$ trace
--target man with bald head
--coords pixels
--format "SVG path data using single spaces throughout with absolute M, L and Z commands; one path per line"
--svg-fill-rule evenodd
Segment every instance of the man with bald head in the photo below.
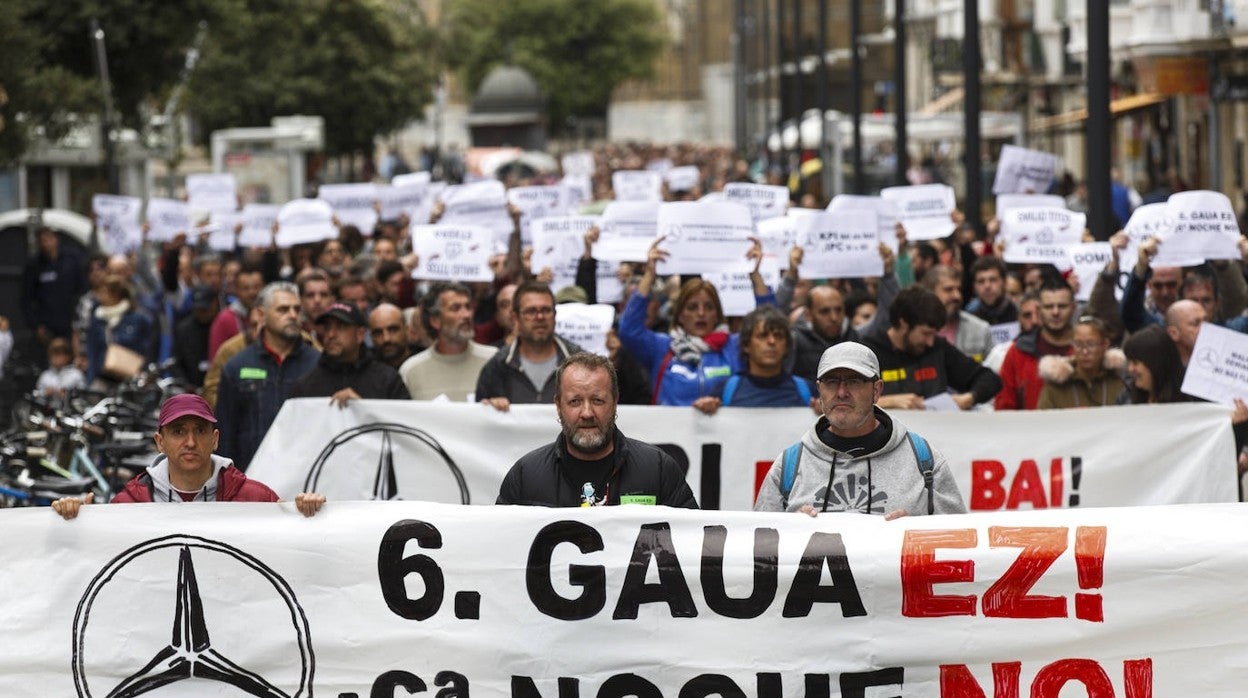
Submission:
M 407 334 L 402 311 L 398 306 L 390 303 L 380 303 L 369 315 L 368 319 L 370 335 L 372 339 L 375 358 L 397 370 L 411 354 L 408 347 Z
M 1165 323 L 1166 331 L 1178 350 L 1182 365 L 1188 366 L 1201 325 L 1207 318 L 1204 307 L 1196 301 L 1184 299 L 1175 301 L 1169 305 L 1165 313 Z
M 839 290 L 829 285 L 821 285 L 811 288 L 806 303 L 808 323 L 795 324 L 792 331 L 794 352 L 793 374 L 813 381 L 821 357 L 827 348 L 842 341 L 858 339 L 858 335 L 853 328 L 845 326 L 845 305 L 843 296 Z

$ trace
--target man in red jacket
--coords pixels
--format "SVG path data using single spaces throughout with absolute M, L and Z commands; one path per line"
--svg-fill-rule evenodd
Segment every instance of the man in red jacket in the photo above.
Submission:
M 154 436 L 155 443 L 161 454 L 145 471 L 129 481 L 112 501 L 116 503 L 157 502 L 276 502 L 280 499 L 269 487 L 255 480 L 251 480 L 228 459 L 213 454 L 219 438 L 215 416 L 203 398 L 192 394 L 172 396 L 162 404 L 157 432 Z M 76 517 L 82 504 L 92 502 L 93 495 L 89 494 L 84 498 L 68 497 L 56 500 L 51 507 L 66 520 Z M 325 501 L 325 496 L 313 493 L 301 493 L 295 499 L 296 508 L 306 516 L 313 516 Z

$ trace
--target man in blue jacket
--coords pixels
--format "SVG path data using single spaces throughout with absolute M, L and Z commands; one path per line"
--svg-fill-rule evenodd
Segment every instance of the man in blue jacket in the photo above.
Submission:
M 222 371 L 216 410 L 220 435 L 219 454 L 233 460 L 238 469 L 245 470 L 295 383 L 316 366 L 320 355 L 317 350 L 303 341 L 299 317 L 301 306 L 297 286 L 288 282 L 274 282 L 263 288 L 256 302 L 263 311 L 263 326 L 256 340 L 227 362 Z

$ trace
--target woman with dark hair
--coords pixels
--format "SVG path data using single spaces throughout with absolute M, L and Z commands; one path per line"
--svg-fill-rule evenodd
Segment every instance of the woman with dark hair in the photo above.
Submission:
M 104 278 L 96 292 L 99 303 L 94 311 L 87 330 L 86 343 L 87 372 L 86 379 L 88 385 L 101 376 L 109 345 L 117 344 L 147 358 L 152 339 L 153 325 L 151 318 L 134 305 L 132 289 L 121 276 L 109 275 Z
M 738 336 L 730 333 L 716 287 L 702 278 L 686 279 L 672 305 L 672 329 L 666 334 L 651 331 L 646 325 L 646 314 L 656 277 L 656 264 L 668 254 L 657 246 L 661 239 L 650 248 L 647 264 L 636 291 L 630 296 L 620 319 L 619 336 L 625 348 L 648 368 L 652 379 L 654 405 L 689 406 L 700 397 L 709 395 L 732 374 L 741 368 Z M 757 305 L 776 305 L 775 297 L 762 279 L 757 264 L 761 259 L 761 243 L 756 242 L 748 256 L 757 261 L 751 275 Z
M 1045 382 L 1037 402 L 1037 409 L 1108 406 L 1125 402 L 1127 397 L 1121 373 L 1126 362 L 1122 351 L 1111 347 L 1108 332 L 1104 323 L 1098 317 L 1085 315 L 1079 318 L 1074 326 L 1071 356 L 1050 355 L 1040 358 L 1038 372 Z
M 1189 401 L 1180 391 L 1184 370 L 1177 349 L 1163 327 L 1159 325 L 1150 325 L 1130 335 L 1122 347 L 1127 360 L 1127 372 L 1131 379 L 1129 391 L 1131 404 L 1156 404 Z

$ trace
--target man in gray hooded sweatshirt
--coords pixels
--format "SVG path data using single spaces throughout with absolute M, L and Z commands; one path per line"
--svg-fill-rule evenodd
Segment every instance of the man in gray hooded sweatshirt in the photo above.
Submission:
M 817 374 L 820 406 L 823 414 L 801 439 L 775 460 L 761 486 L 754 505 L 754 511 L 801 511 L 811 514 L 842 511 L 881 515 L 892 518 L 904 515 L 966 513 L 966 507 L 944 457 L 875 404 L 883 392 L 878 359 L 868 346 L 848 340 L 828 348 L 820 359 Z

